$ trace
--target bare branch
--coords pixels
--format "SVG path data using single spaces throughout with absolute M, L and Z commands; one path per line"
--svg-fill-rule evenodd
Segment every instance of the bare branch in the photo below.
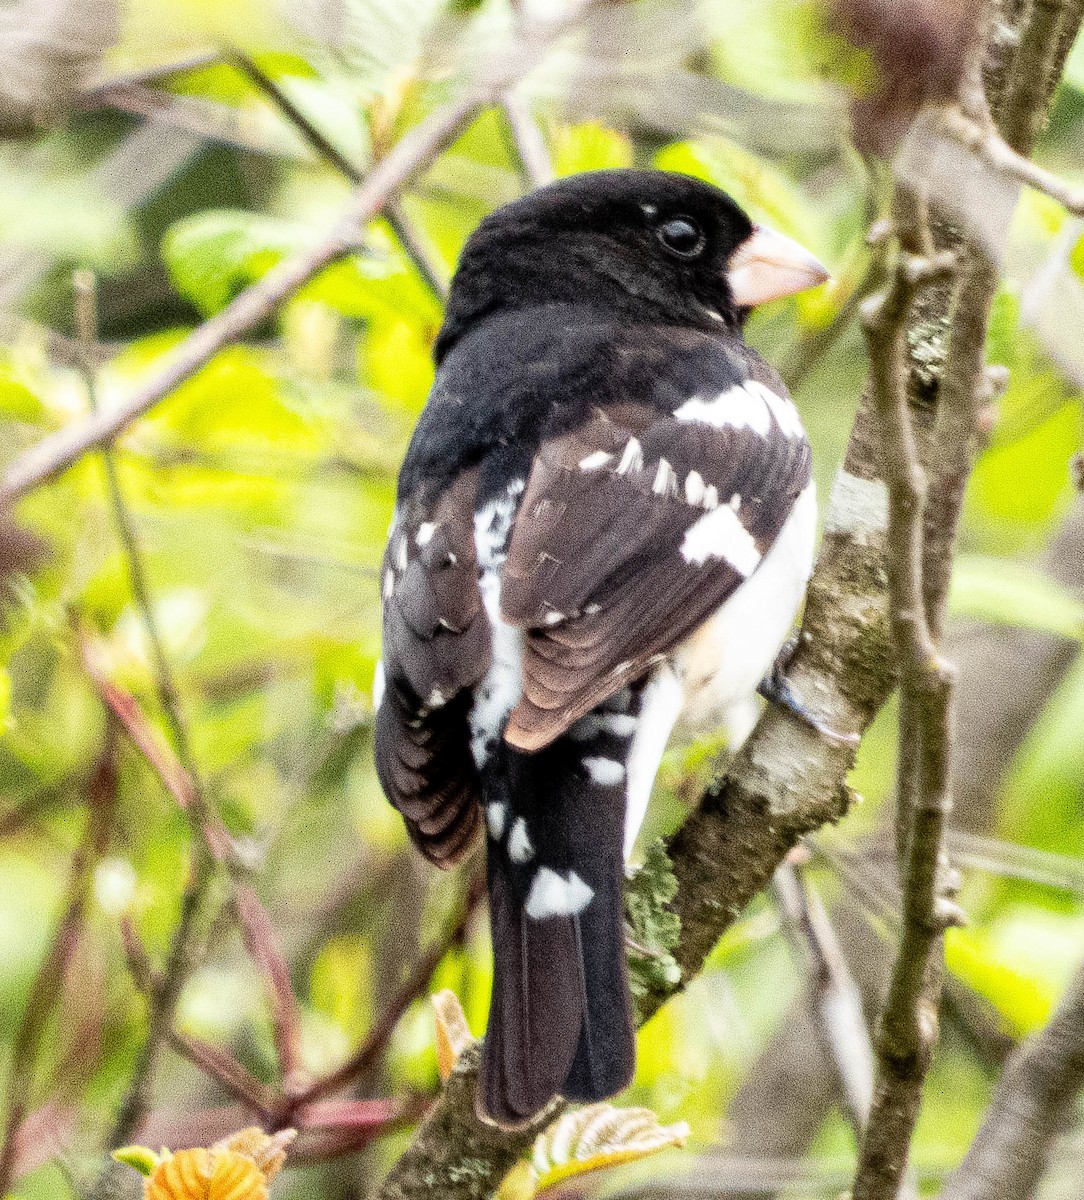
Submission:
M 274 1095 L 265 1086 L 231 1055 L 198 1038 L 172 1028 L 165 1034 L 171 1046 L 180 1054 L 221 1085 L 224 1090 L 242 1102 L 254 1112 L 264 1118 L 273 1110 Z M 129 919 L 122 920 L 122 934 L 128 966 L 137 988 L 150 999 L 162 982 L 152 968 L 146 949 Z
M 255 61 L 235 47 L 229 55 L 232 62 L 267 96 L 319 154 L 356 185 L 361 183 L 363 173 L 308 117 Z M 394 198 L 386 204 L 384 215 L 420 276 L 438 300 L 443 301 L 447 297 L 448 284 L 430 249 L 405 212 L 400 199 Z
M 0 501 L 13 501 L 67 469 L 89 450 L 113 442 L 121 432 L 209 362 L 225 346 L 247 334 L 328 265 L 357 250 L 364 227 L 486 107 L 494 103 L 535 66 L 553 40 L 577 22 L 592 0 L 580 0 L 566 18 L 547 24 L 524 52 L 509 61 L 493 63 L 490 71 L 454 101 L 437 110 L 408 132 L 376 166 L 358 189 L 329 234 L 308 251 L 282 263 L 242 293 L 229 306 L 194 330 L 153 380 L 117 408 L 99 414 L 48 437 L 13 461 L 0 484 Z
M 850 1122 L 859 1136 L 865 1126 L 871 1104 L 873 1085 L 873 1057 L 861 997 L 827 914 L 800 866 L 787 861 L 776 872 L 774 890 L 794 941 L 808 959 L 819 1033 L 836 1067 Z
M 484 891 L 481 878 L 476 878 L 469 888 L 459 916 L 446 936 L 437 940 L 418 962 L 390 1002 L 360 1048 L 337 1070 L 293 1095 L 289 1100 L 290 1112 L 352 1086 L 364 1078 L 378 1061 L 399 1021 L 411 1003 L 425 993 L 434 972 L 448 952 L 463 941 L 470 921 L 480 904 Z
M 1084 968 L 1079 969 L 1049 1024 L 1013 1054 L 998 1085 L 983 1124 L 963 1163 L 947 1182 L 941 1200 L 1026 1200 L 1032 1196 L 1050 1161 L 1055 1141 L 1072 1121 L 1075 1099 L 1084 1086 Z
M 1075 216 L 1084 216 L 1084 186 L 1074 185 L 1014 150 L 1001 136 L 992 124 L 976 119 L 955 105 L 943 111 L 938 126 L 945 135 L 955 140 L 978 157 L 987 166 L 1049 196 Z
M 503 98 L 502 107 L 519 158 L 526 177 L 532 188 L 541 187 L 554 179 L 554 172 L 548 149 L 540 129 L 533 118 L 526 100 L 513 90 Z
M 94 869 L 107 844 L 116 804 L 116 767 L 113 729 L 107 733 L 107 745 L 88 788 L 89 813 L 86 829 L 72 864 L 61 917 L 45 958 L 30 989 L 25 1009 L 12 1046 L 6 1098 L 7 1106 L 0 1156 L 0 1193 L 6 1194 L 12 1180 L 17 1150 L 17 1134 L 27 1113 L 35 1082 L 35 1071 L 49 1020 L 56 1005 L 62 984 L 82 934 L 87 902 L 90 895 Z
M 301 1066 L 300 1048 L 301 1026 L 300 1008 L 291 983 L 288 963 L 282 953 L 268 913 L 250 886 L 242 885 L 237 888 L 234 903 L 248 953 L 263 976 L 266 991 L 270 1005 L 275 1044 L 284 1088 L 288 1092 L 294 1089 Z
M 180 920 L 175 928 L 162 975 L 149 978 L 147 1035 L 130 1078 L 111 1134 L 114 1147 L 126 1140 L 146 1112 L 148 1090 L 162 1040 L 169 1035 L 176 1003 L 199 950 L 197 917 L 214 876 L 214 863 L 231 860 L 232 842 L 208 803 L 196 769 L 173 678 L 156 622 L 145 569 L 132 518 L 125 503 L 111 447 L 106 446 L 103 458 L 109 499 L 128 567 L 132 590 L 151 645 L 157 694 L 175 743 L 177 757 L 156 739 L 153 729 L 133 699 L 110 682 L 98 668 L 86 639 L 81 639 L 82 659 L 106 706 L 118 720 L 189 817 L 196 834 L 195 863 L 182 898 Z M 80 272 L 75 281 L 76 317 L 82 354 L 81 367 L 92 413 L 97 413 L 96 369 L 99 357 L 96 286 L 92 274 Z M 104 1173 L 97 1188 L 106 1186 Z
M 871 392 L 880 422 L 882 459 L 889 496 L 888 553 L 888 588 L 894 644 L 901 677 L 900 753 L 897 829 L 903 881 L 903 929 L 876 1041 L 878 1065 L 877 1083 L 853 1189 L 856 1200 L 886 1200 L 897 1195 L 903 1176 L 929 1058 L 936 1037 L 941 978 L 940 943 L 948 912 L 941 869 L 944 827 L 949 808 L 950 716 L 951 671 L 932 638 L 923 590 L 924 520 L 926 481 L 911 420 L 906 386 L 907 320 L 919 284 L 952 267 L 952 259 L 933 255 L 923 202 L 898 190 L 900 255 L 888 289 L 864 302 L 862 313 L 869 351 Z

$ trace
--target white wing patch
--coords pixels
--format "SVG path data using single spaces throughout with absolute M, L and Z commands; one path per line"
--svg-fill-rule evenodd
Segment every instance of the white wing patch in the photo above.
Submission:
M 732 507 L 727 505 L 712 509 L 700 518 L 686 532 L 679 552 L 688 564 L 702 565 L 710 559 L 725 559 L 744 577 L 751 575 L 761 561 L 762 556 L 754 538 L 742 523 L 738 514 Z
M 765 439 L 769 434 L 772 416 L 783 433 L 790 437 L 803 438 L 805 434 L 798 411 L 790 399 L 781 396 L 759 381 L 749 379 L 710 399 L 693 397 L 674 412 L 678 420 L 699 421 L 716 427 L 749 428 Z
M 762 437 L 767 437 L 770 431 L 770 414 L 761 391 L 767 391 L 754 381 L 747 381 L 742 384 L 737 384 L 713 398 L 707 400 L 694 396 L 673 413 L 678 420 L 703 422 L 717 428 L 750 428 Z
M 583 911 L 594 897 L 593 889 L 573 870 L 565 877 L 547 867 L 541 867 L 534 876 L 525 905 L 526 914 L 533 919 L 540 920 L 555 916 L 573 916 Z
M 489 502 L 475 515 L 474 536 L 480 574 L 479 585 L 491 628 L 492 655 L 490 668 L 477 688 L 470 716 L 471 748 L 476 764 L 481 768 L 488 757 L 490 745 L 498 739 L 508 714 L 521 697 L 522 685 L 523 631 L 504 622 L 500 614 L 500 571 L 506 557 L 508 539 L 517 509 L 517 501 L 524 488 L 524 480 L 513 480 L 504 495 Z
M 800 416 L 793 402 L 788 398 L 782 397 L 762 384 L 756 383 L 748 385 L 757 387 L 783 433 L 792 438 L 804 439 L 806 435 Z

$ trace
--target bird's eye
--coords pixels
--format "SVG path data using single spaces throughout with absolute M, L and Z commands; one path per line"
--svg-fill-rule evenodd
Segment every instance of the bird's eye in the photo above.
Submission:
M 706 240 L 699 226 L 690 217 L 678 216 L 662 222 L 657 228 L 657 234 L 664 247 L 676 256 L 685 259 L 695 258 L 702 252 Z

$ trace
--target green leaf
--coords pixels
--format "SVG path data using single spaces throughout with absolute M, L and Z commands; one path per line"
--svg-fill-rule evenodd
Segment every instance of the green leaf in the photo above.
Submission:
M 683 1146 L 689 1135 L 689 1127 L 684 1121 L 671 1126 L 662 1126 L 654 1112 L 647 1108 L 617 1108 L 603 1102 L 562 1115 L 536 1139 L 532 1154 L 532 1162 L 539 1192 L 561 1183 L 574 1175 L 634 1161 L 668 1148 Z
M 301 247 L 313 236 L 301 226 L 270 217 L 234 210 L 211 210 L 175 223 L 164 238 L 162 249 L 164 259 L 176 289 L 207 316 L 225 307 L 237 293 L 272 267 L 285 255 Z
M 161 1160 L 160 1156 L 147 1147 L 133 1146 L 120 1147 L 112 1153 L 112 1157 L 118 1162 L 133 1168 L 145 1177 L 151 1176 L 158 1166 Z
M 1075 640 L 1084 639 L 1084 603 L 1054 579 L 1033 568 L 1004 559 L 979 555 L 967 555 L 958 560 L 953 576 L 949 604 L 952 615 L 974 617 L 988 622 L 1044 631 Z

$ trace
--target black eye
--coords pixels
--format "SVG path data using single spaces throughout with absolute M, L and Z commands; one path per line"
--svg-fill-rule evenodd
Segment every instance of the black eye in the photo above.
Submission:
M 662 222 L 657 229 L 657 234 L 664 247 L 679 258 L 689 259 L 697 257 L 704 249 L 705 238 L 699 226 L 690 217 L 678 216 Z

